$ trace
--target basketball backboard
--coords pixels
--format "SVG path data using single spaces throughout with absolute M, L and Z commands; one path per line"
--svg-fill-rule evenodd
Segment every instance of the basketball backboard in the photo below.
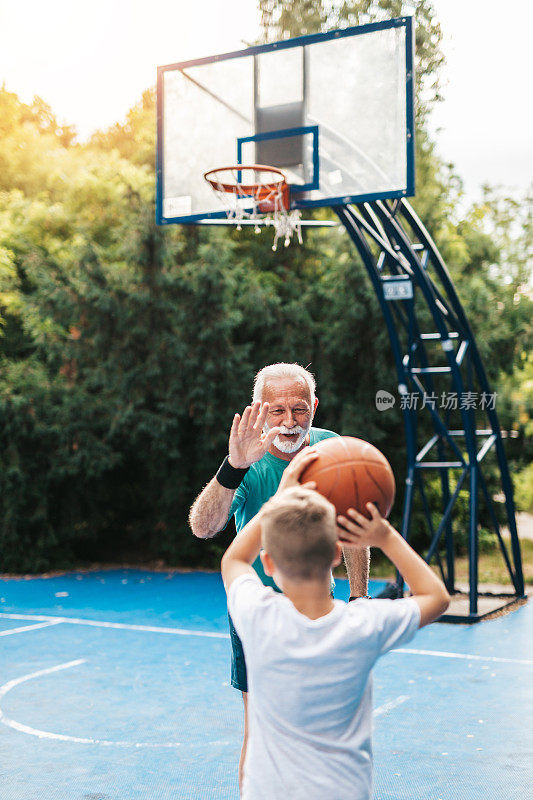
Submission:
M 158 68 L 157 201 L 157 223 L 215 222 L 226 218 L 226 212 L 203 174 L 210 169 L 237 164 L 264 164 L 283 169 L 291 189 L 291 208 L 302 209 L 384 198 L 404 197 L 414 194 L 413 35 L 412 17 L 401 18 L 296 38 Z

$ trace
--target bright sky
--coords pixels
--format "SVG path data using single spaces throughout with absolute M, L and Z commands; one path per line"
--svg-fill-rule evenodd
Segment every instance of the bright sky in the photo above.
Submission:
M 455 164 L 458 172 L 464 178 L 467 195 L 476 195 L 482 183 L 500 184 L 522 193 L 533 183 L 533 106 L 531 100 L 531 32 L 533 25 L 533 3 L 529 0 L 439 0 L 432 1 L 444 35 L 443 48 L 447 63 L 443 71 L 445 101 L 436 109 L 432 119 L 441 155 Z
M 240 48 L 257 37 L 259 16 L 255 0 L 94 0 L 88 4 L 67 0 L 2 0 L 0 7 L 0 82 L 27 102 L 36 94 L 49 103 L 61 122 L 75 125 L 82 140 L 96 129 L 106 127 L 123 118 L 145 89 L 156 82 L 156 66 Z M 533 179 L 533 131 L 529 79 L 533 4 L 526 0 L 432 0 L 445 35 L 445 100 L 434 114 L 434 123 L 442 156 L 455 163 L 470 196 L 475 196 L 482 182 L 498 183 L 522 191 Z

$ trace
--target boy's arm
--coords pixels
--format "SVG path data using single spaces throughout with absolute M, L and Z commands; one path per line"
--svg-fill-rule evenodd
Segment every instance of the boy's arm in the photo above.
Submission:
M 247 573 L 257 574 L 251 565 L 257 557 L 261 549 L 261 526 L 259 513 L 247 524 L 235 538 L 223 556 L 221 564 L 221 575 L 227 593 L 233 581 L 241 575 Z
M 251 566 L 261 551 L 261 511 L 254 518 L 250 520 L 235 538 L 222 558 L 221 571 L 226 593 L 228 591 L 233 581 L 241 575 L 247 573 L 257 574 Z M 296 456 L 285 469 L 277 491 L 279 493 L 285 489 L 298 484 L 300 475 L 306 466 L 318 456 L 316 452 L 307 447 Z M 316 484 L 312 481 L 304 484 L 308 488 L 315 488 Z
M 443 614 L 449 606 L 450 597 L 443 583 L 420 556 L 415 552 L 401 535 L 391 526 L 392 530 L 382 549 L 385 554 L 394 564 L 410 587 L 413 598 L 419 606 L 421 614 L 420 628 L 432 622 Z
M 348 510 L 349 517 L 339 516 L 339 537 L 344 546 L 378 546 L 397 568 L 411 589 L 413 599 L 417 602 L 421 613 L 420 628 L 431 623 L 445 612 L 450 602 L 450 597 L 444 585 L 427 564 L 410 546 L 388 521 L 382 517 L 377 509 L 371 502 L 366 505 L 372 516 L 370 520 L 353 509 Z

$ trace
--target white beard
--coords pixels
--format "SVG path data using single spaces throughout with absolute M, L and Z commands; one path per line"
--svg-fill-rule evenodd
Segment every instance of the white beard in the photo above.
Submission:
M 290 454 L 296 452 L 303 444 L 311 426 L 311 421 L 308 427 L 304 429 L 300 426 L 296 426 L 291 429 L 281 426 L 280 434 L 299 434 L 297 438 L 294 442 L 282 440 L 279 434 L 273 441 L 273 445 L 280 451 L 286 454 Z M 271 429 L 265 421 L 263 431 L 266 433 Z

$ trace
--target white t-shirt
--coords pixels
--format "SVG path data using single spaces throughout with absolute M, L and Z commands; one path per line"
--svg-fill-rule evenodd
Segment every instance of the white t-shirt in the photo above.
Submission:
M 248 710 L 249 732 L 242 800 L 370 800 L 372 788 L 372 693 L 371 670 L 378 657 L 392 648 L 412 639 L 420 623 L 419 606 L 413 599 L 334 601 L 334 610 L 314 621 L 299 612 L 288 598 L 263 585 L 258 577 L 251 573 L 240 576 L 232 583 L 228 595 L 228 607 L 236 629 L 243 643 L 248 675 Z

